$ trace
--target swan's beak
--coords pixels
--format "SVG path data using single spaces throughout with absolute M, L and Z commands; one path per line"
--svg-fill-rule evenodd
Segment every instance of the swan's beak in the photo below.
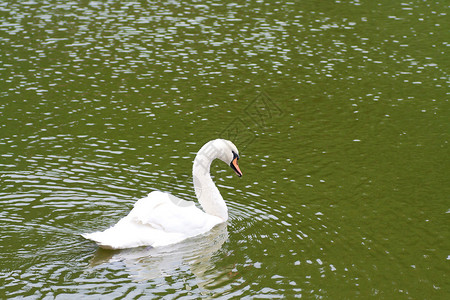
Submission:
M 235 156 L 230 164 L 231 167 L 240 178 L 243 175 L 238 165 L 238 158 L 239 157 Z

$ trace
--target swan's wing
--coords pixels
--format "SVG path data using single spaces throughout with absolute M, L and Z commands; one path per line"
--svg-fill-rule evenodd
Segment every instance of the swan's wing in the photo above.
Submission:
M 205 213 L 201 210 L 197 208 L 193 202 L 183 200 L 165 193 L 159 192 L 152 192 L 148 196 L 137 201 L 129 214 L 112 227 L 102 232 L 97 232 L 81 235 L 86 238 L 95 241 L 100 247 L 110 249 L 120 249 L 150 245 L 155 247 L 177 243 L 189 237 L 204 233 L 223 221 L 219 218 Z
M 156 191 L 151 193 L 146 197 L 137 201 L 133 209 L 128 216 L 129 217 L 144 225 L 150 226 L 168 233 L 181 233 L 189 236 L 193 236 L 207 231 L 223 221 L 219 218 L 205 213 L 194 205 L 192 201 L 186 201 L 166 193 Z
M 187 201 L 173 195 L 167 193 L 163 193 L 166 194 L 173 203 L 174 204 L 181 207 L 186 207 L 195 206 L 195 203 L 192 201 Z

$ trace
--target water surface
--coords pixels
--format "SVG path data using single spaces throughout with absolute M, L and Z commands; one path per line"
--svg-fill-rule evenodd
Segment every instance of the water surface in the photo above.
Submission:
M 349 298 L 373 296 L 384 298 L 441 299 L 449 296 L 450 247 L 449 242 L 449 109 L 448 6 L 442 2 L 338 1 L 269 2 L 259 1 L 224 3 L 217 1 L 160 2 L 86 1 L 50 1 L 0 2 L 0 228 L 0 272 L 3 298 L 117 298 L 190 297 Z M 207 234 L 170 247 L 104 251 L 78 234 L 107 228 L 128 213 L 135 201 L 153 190 L 167 191 L 187 200 L 195 200 L 190 174 L 195 154 L 205 142 L 218 137 L 230 138 L 240 148 L 243 177 L 238 179 L 226 165 L 217 162 L 211 172 L 228 205 L 231 220 Z

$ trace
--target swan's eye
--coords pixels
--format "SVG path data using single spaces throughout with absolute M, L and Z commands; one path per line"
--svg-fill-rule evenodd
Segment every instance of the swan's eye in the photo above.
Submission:
M 236 152 L 232 151 L 233 157 L 233 161 L 236 157 L 239 161 L 239 156 Z

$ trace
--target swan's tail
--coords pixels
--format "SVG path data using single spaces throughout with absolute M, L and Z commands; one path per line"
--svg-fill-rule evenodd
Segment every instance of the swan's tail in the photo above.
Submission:
M 100 247 L 104 249 L 108 249 L 112 250 L 126 248 L 111 236 L 104 231 L 105 232 L 101 232 L 85 233 L 80 235 L 86 239 L 93 241 Z
M 113 250 L 130 248 L 144 246 L 149 246 L 158 247 L 176 243 L 186 238 L 185 235 L 178 233 L 169 233 L 136 223 L 125 223 L 123 222 L 102 232 L 97 232 L 81 234 L 86 239 L 94 241 L 100 248 Z

